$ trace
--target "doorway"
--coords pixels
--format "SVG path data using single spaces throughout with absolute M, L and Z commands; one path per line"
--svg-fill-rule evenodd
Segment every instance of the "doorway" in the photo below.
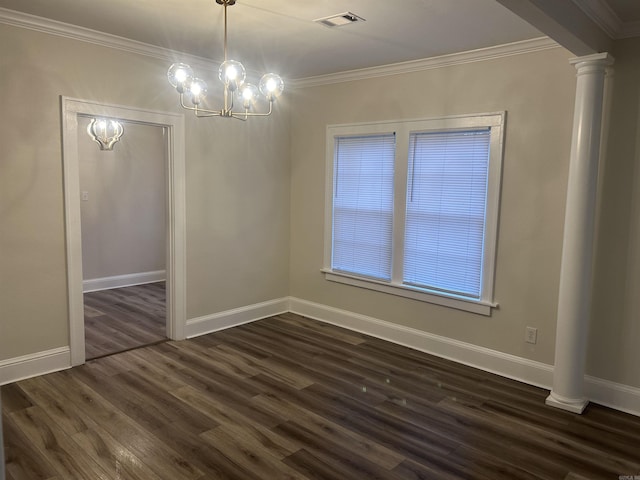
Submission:
M 118 120 L 125 134 L 110 148 L 104 149 L 87 134 L 78 136 L 84 307 L 85 350 L 87 360 L 113 354 L 166 340 L 166 270 L 167 148 L 167 128 Z M 85 132 L 96 117 L 78 116 L 79 133 Z
M 93 102 L 62 97 L 63 145 L 63 159 L 65 190 L 65 218 L 68 278 L 70 364 L 79 365 L 86 361 L 83 280 L 83 242 L 81 224 L 81 204 L 83 193 L 80 182 L 79 142 L 82 135 L 86 135 L 86 130 L 82 130 L 82 118 L 87 117 L 99 117 L 116 118 L 131 124 L 163 128 L 166 149 L 165 168 L 166 175 L 165 186 L 166 197 L 165 224 L 166 317 L 165 336 L 177 340 L 184 339 L 186 318 L 185 295 L 185 184 L 184 160 L 185 154 L 184 129 L 184 117 L 180 115 L 122 106 L 106 105 Z M 92 193 L 87 190 L 89 199 Z

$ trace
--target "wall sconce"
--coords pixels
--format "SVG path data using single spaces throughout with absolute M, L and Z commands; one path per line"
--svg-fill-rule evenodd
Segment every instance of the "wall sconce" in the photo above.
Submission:
M 119 141 L 124 132 L 124 128 L 120 122 L 116 120 L 100 118 L 93 118 L 87 128 L 87 132 L 92 139 L 100 145 L 100 150 L 109 151 L 113 150 L 115 143 Z

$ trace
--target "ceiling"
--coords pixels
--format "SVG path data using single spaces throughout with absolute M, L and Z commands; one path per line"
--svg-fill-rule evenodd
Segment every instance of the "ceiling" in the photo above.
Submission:
M 619 18 L 629 22 L 634 21 L 640 21 L 640 1 L 636 0 L 609 0 L 608 2 L 613 11 L 616 13 Z
M 256 71 L 277 71 L 286 78 L 296 79 L 426 58 L 537 38 L 550 34 L 535 14 L 525 20 L 519 16 L 532 5 L 542 11 L 549 2 L 571 3 L 571 0 L 237 0 L 237 4 L 229 8 L 229 57 L 241 60 L 247 68 Z M 54 20 L 217 61 L 222 58 L 223 8 L 211 0 L 0 0 L 0 7 Z M 593 5 L 597 3 L 596 17 L 604 11 L 614 28 L 640 21 L 640 0 L 572 0 L 593 19 Z M 316 19 L 349 11 L 367 20 L 342 27 L 329 28 L 312 21 Z

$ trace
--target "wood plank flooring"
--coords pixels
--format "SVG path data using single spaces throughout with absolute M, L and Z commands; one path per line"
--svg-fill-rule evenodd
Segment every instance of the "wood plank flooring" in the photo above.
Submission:
M 285 314 L 183 342 L 172 341 L 94 360 L 81 367 L 11 384 L 2 388 L 8 480 L 129 479 L 133 480 L 292 479 L 364 479 L 593 480 L 618 480 L 621 475 L 640 475 L 640 418 L 592 404 L 582 417 L 545 406 L 546 391 L 382 341 L 291 314 Z
M 148 284 L 84 293 L 85 342 L 86 358 L 91 359 L 124 351 L 145 345 L 149 345 L 166 339 L 166 300 L 165 281 Z

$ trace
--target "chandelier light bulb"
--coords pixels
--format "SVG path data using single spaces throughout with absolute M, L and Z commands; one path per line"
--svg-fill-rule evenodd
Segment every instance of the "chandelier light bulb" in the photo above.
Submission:
M 192 69 L 189 65 L 182 63 L 174 63 L 169 69 L 167 73 L 167 77 L 170 84 L 174 87 L 181 93 L 184 91 L 185 84 L 187 83 L 189 79 L 193 78 L 194 74 Z
M 194 105 L 198 105 L 203 97 L 206 95 L 207 88 L 207 84 L 202 80 L 198 78 L 193 78 L 189 84 L 189 92 L 191 95 L 191 100 Z
M 247 109 L 251 108 L 255 102 L 258 96 L 258 88 L 254 85 L 249 83 L 245 83 L 241 88 L 240 92 L 239 92 L 242 99 L 244 108 Z
M 274 73 L 269 73 L 264 75 L 260 81 L 259 87 L 260 91 L 269 101 L 273 101 L 283 93 L 284 87 L 284 83 L 281 77 Z
M 244 67 L 240 62 L 233 60 L 227 60 L 221 64 L 219 71 L 219 79 L 232 91 L 234 91 L 244 83 L 246 76 L 246 72 Z

